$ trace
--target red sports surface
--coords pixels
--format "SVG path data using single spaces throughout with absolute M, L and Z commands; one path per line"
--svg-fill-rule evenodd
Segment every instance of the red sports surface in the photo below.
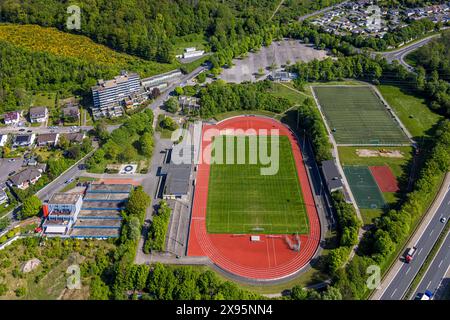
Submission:
M 320 224 L 310 185 L 298 142 L 294 134 L 284 125 L 272 119 L 252 116 L 242 116 L 225 120 L 214 125 L 204 125 L 202 136 L 206 129 L 213 128 L 221 130 L 228 129 L 253 129 L 257 130 L 264 129 L 268 130 L 278 129 L 280 134 L 288 137 L 291 143 L 292 149 L 309 221 L 309 235 L 300 235 L 301 245 L 300 251 L 294 251 L 289 248 L 284 235 L 260 235 L 260 241 L 250 241 L 250 236 L 259 234 L 238 235 L 226 234 L 208 234 L 206 228 L 206 217 L 210 166 L 208 161 L 202 161 L 198 167 L 188 247 L 188 256 L 208 256 L 211 261 L 221 268 L 231 273 L 245 278 L 257 280 L 272 280 L 284 278 L 295 273 L 307 264 L 313 257 L 318 247 L 320 240 Z M 202 151 L 208 150 L 207 146 L 211 143 L 203 138 L 202 143 Z M 211 155 L 203 154 L 203 160 Z M 287 235 L 291 238 L 294 243 L 294 237 Z
M 399 190 L 398 183 L 396 178 L 393 174 L 391 170 L 388 166 L 370 166 L 369 168 L 381 192 L 396 192 Z

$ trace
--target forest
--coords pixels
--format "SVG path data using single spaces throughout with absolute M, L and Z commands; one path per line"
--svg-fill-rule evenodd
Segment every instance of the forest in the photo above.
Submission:
M 263 81 L 255 83 L 245 83 L 240 85 L 232 84 L 228 84 L 222 81 L 216 81 L 208 85 L 200 90 L 199 95 L 202 107 L 200 113 L 203 118 L 209 118 L 221 113 L 238 110 L 264 110 L 276 113 L 280 113 L 286 110 L 292 106 L 291 102 L 285 98 L 276 97 L 267 92 L 272 88 L 273 84 L 269 81 Z

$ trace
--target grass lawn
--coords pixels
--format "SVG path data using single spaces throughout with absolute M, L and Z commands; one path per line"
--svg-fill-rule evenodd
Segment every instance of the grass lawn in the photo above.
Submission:
M 335 138 L 337 143 L 342 144 L 391 144 L 410 143 L 406 136 L 392 118 L 374 91 L 368 86 L 355 87 L 323 86 L 318 86 L 313 88 L 314 91 Z
M 184 36 L 175 38 L 172 42 L 173 44 L 173 49 L 172 51 L 174 55 L 178 55 L 184 53 L 184 49 L 191 47 L 194 47 L 198 50 L 204 50 L 207 43 L 207 42 L 202 34 L 191 34 Z
M 301 188 L 299 183 L 294 160 L 289 139 L 282 135 L 279 140 L 279 171 L 273 175 L 262 175 L 260 169 L 270 165 L 262 165 L 258 158 L 257 164 L 250 164 L 248 154 L 257 152 L 254 146 L 249 147 L 249 137 L 245 137 L 245 164 L 237 164 L 237 143 L 227 144 L 227 139 L 223 139 L 223 151 L 225 156 L 227 149 L 234 152 L 234 164 L 221 164 L 215 163 L 211 165 L 208 195 L 206 225 L 209 233 L 249 233 L 253 232 L 275 234 L 298 233 L 304 234 L 308 232 L 309 228 L 307 216 Z M 220 139 L 215 138 L 214 147 L 218 147 Z M 269 155 L 272 150 L 270 141 L 268 145 Z
M 297 105 L 301 105 L 305 99 L 309 96 L 305 93 L 303 93 L 294 88 L 291 84 L 287 83 L 288 84 L 274 83 L 273 85 L 273 89 L 270 91 L 274 96 L 288 99 L 292 104 Z
M 65 186 L 61 191 L 62 192 L 66 192 L 76 187 L 77 183 L 87 182 L 91 182 L 99 180 L 97 178 L 87 177 L 77 177 L 75 180 Z
M 237 110 L 235 111 L 231 111 L 219 114 L 214 116 L 214 117 L 217 121 L 221 121 L 228 118 L 236 116 L 245 115 L 260 115 L 262 116 L 273 117 L 277 114 L 270 111 L 258 110 Z
M 54 109 L 56 106 L 56 93 L 54 92 L 38 92 L 33 95 L 32 100 L 32 106 L 44 106 L 49 108 L 50 109 Z
M 406 168 L 405 167 L 411 158 L 412 156 L 412 147 L 408 147 L 404 146 L 400 147 L 346 147 L 348 146 L 342 147 L 342 146 L 337 148 L 338 150 L 341 164 L 346 166 L 353 165 L 380 166 L 386 165 L 390 167 L 394 175 L 398 178 L 401 176 Z M 404 158 L 375 157 L 359 157 L 356 152 L 357 149 L 380 150 L 397 150 L 401 152 Z
M 406 93 L 399 87 L 387 85 L 380 85 L 378 88 L 383 96 L 409 131 L 415 137 L 425 136 L 427 131 L 443 117 L 431 111 L 427 106 L 425 100 Z

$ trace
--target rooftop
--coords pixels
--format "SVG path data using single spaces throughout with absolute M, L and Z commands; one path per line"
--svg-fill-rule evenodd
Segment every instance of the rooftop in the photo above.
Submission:
M 93 192 L 93 193 L 98 192 L 105 192 L 126 193 L 130 193 L 132 189 L 132 185 L 130 184 L 91 184 L 88 189 L 87 191 L 88 193 Z
M 79 199 L 81 196 L 80 194 L 72 193 L 54 193 L 51 197 L 48 203 L 51 204 L 76 204 Z
M 35 117 L 44 117 L 47 111 L 47 109 L 46 107 L 38 106 L 36 107 L 34 107 L 30 108 L 29 113 L 30 113 L 30 117 L 34 118 Z
M 46 134 L 42 134 L 38 135 L 37 140 L 37 142 L 38 144 L 48 142 L 55 142 L 57 138 L 58 134 L 54 133 L 48 133 Z
M 169 195 L 182 195 L 187 194 L 189 190 L 191 170 L 192 169 L 191 165 L 185 165 L 187 164 L 179 165 L 170 164 L 163 167 L 161 173 L 167 175 L 166 180 L 164 194 Z

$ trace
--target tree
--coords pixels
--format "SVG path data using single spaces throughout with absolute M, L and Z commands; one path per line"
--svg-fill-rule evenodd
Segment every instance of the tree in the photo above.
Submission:
M 42 206 L 42 202 L 41 201 L 36 195 L 33 195 L 28 198 L 24 200 L 20 214 L 20 218 L 23 219 L 29 218 L 35 216 L 37 216 L 40 212 Z
M 2 218 L 4 219 L 0 219 L 0 231 L 4 230 L 5 229 L 9 226 L 10 222 L 10 219 L 8 218 Z
M 178 100 L 174 97 L 172 97 L 168 99 L 164 104 L 165 107 L 168 112 L 175 113 L 179 111 L 179 105 Z
M 163 128 L 172 131 L 176 130 L 178 127 L 177 123 L 170 117 L 167 117 L 167 116 L 161 121 L 160 126 Z
M 109 299 L 110 291 L 108 286 L 103 282 L 99 276 L 96 276 L 91 280 L 89 288 L 90 290 L 90 294 L 89 299 L 94 300 L 107 300 Z
M 154 146 L 154 142 L 153 137 L 149 132 L 145 133 L 139 138 L 139 145 L 140 153 L 145 156 L 150 157 L 152 154 Z
M 299 285 L 295 285 L 291 290 L 291 298 L 295 300 L 305 300 L 307 296 L 307 290 L 305 290 Z
M 128 223 L 129 231 L 128 238 L 131 240 L 136 241 L 139 239 L 141 232 L 141 227 L 140 222 L 138 217 L 134 216 L 132 216 L 129 221 Z
M 342 295 L 339 289 L 335 287 L 331 286 L 328 286 L 326 292 L 325 290 L 322 294 L 322 299 L 325 300 L 342 300 Z
M 7 288 L 6 284 L 2 284 L 4 283 L 0 284 L 0 296 L 4 296 L 8 291 L 8 286 Z
M 69 148 L 70 144 L 70 143 L 66 136 L 61 134 L 58 140 L 58 146 L 63 150 L 67 150 Z
M 175 88 L 175 93 L 179 96 L 184 94 L 184 90 L 183 87 L 178 86 L 178 87 Z

